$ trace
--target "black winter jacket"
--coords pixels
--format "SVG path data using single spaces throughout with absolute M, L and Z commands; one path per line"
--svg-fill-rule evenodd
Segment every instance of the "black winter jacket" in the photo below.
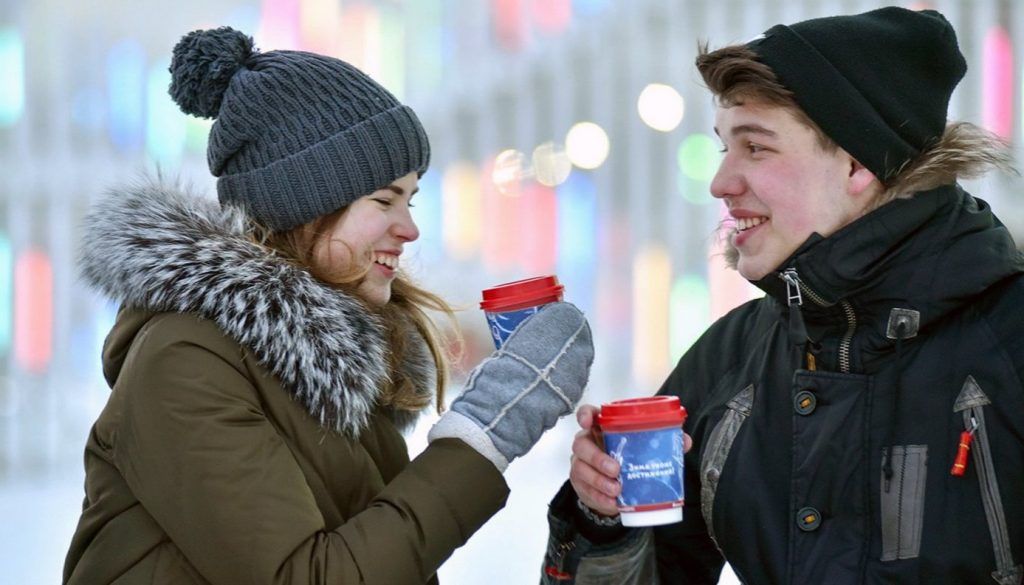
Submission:
M 685 428 L 695 442 L 686 459 L 686 505 L 684 522 L 650 529 L 596 528 L 579 515 L 568 483 L 551 504 L 551 532 L 544 583 L 716 583 L 725 557 L 741 580 L 749 584 L 1022 584 L 1024 549 L 1024 263 L 1008 232 L 985 203 L 951 185 L 883 206 L 827 238 L 812 236 L 779 270 L 758 283 L 767 296 L 741 306 L 715 323 L 681 360 L 658 393 L 679 395 L 690 414 Z M 951 474 L 964 430 L 971 434 L 964 475 Z

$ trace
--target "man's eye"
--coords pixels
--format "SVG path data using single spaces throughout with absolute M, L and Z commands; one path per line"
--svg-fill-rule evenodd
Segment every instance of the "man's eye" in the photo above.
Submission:
M 748 143 L 748 150 L 753 154 L 755 154 L 764 150 L 766 150 L 761 145 L 754 143 Z

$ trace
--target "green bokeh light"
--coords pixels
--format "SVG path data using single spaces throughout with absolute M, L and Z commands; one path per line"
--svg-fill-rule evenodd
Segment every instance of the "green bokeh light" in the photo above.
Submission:
M 711 302 L 709 284 L 704 277 L 693 273 L 680 276 L 672 286 L 670 301 L 670 358 L 673 363 L 681 357 L 703 333 L 710 324 Z
M 154 161 L 165 168 L 173 168 L 178 165 L 187 142 L 186 115 L 180 111 L 173 101 L 167 98 L 167 90 L 172 79 L 166 65 L 153 67 L 149 72 L 147 88 L 146 149 Z
M 718 167 L 721 155 L 716 140 L 706 134 L 696 133 L 685 138 L 680 145 L 677 152 L 677 161 L 680 169 L 684 175 L 696 181 L 709 182 L 713 179 Z
M 12 28 L 0 28 L 0 127 L 14 126 L 23 113 L 25 101 L 24 44 L 18 32 Z
M 213 124 L 213 120 L 200 118 L 192 116 L 187 116 L 185 124 L 186 148 L 192 153 L 205 155 L 207 147 L 207 142 L 210 130 Z
M 695 205 L 709 205 L 717 201 L 710 193 L 709 188 L 710 186 L 708 182 L 695 180 L 687 176 L 681 171 L 677 175 L 677 188 L 679 192 L 686 201 Z

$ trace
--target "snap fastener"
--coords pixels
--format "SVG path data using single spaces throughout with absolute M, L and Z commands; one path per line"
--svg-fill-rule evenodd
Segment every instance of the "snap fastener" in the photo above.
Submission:
M 717 482 L 720 476 L 720 471 L 715 468 L 711 468 L 707 470 L 705 475 L 706 481 L 713 482 Z
M 795 412 L 803 416 L 810 415 L 816 408 L 816 404 L 817 400 L 815 394 L 810 391 L 804 390 L 797 393 L 794 397 L 793 401 Z
M 819 528 L 821 521 L 821 516 L 818 510 L 813 507 L 804 507 L 797 512 L 797 525 L 802 531 L 811 532 Z

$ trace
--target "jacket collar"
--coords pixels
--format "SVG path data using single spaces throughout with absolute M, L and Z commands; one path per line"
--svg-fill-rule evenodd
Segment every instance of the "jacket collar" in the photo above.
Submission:
M 948 185 L 907 198 L 895 200 L 853 222 L 828 238 L 813 234 L 776 272 L 754 283 L 783 305 L 787 304 L 786 285 L 780 275 L 787 268 L 795 270 L 802 283 L 818 297 L 818 302 L 805 298 L 802 308 L 810 332 L 845 322 L 841 301 L 848 301 L 862 321 L 881 329 L 882 338 L 891 308 L 918 310 L 922 330 L 1000 280 L 1024 271 L 1024 264 L 1008 231 L 992 212 L 988 204 L 967 194 L 957 185 Z
M 251 241 L 246 235 L 248 222 L 242 211 L 170 188 L 152 184 L 113 191 L 97 202 L 85 219 L 79 267 L 86 282 L 125 306 L 147 311 L 193 313 L 216 323 L 225 333 L 247 348 L 324 427 L 356 438 L 366 426 L 376 408 L 380 389 L 389 382 L 386 328 L 381 318 L 361 301 L 323 283 L 304 270 Z M 432 394 L 436 371 L 422 336 L 408 326 L 410 333 L 402 371 L 421 393 Z M 392 417 L 401 426 L 409 426 L 415 418 L 401 413 Z

